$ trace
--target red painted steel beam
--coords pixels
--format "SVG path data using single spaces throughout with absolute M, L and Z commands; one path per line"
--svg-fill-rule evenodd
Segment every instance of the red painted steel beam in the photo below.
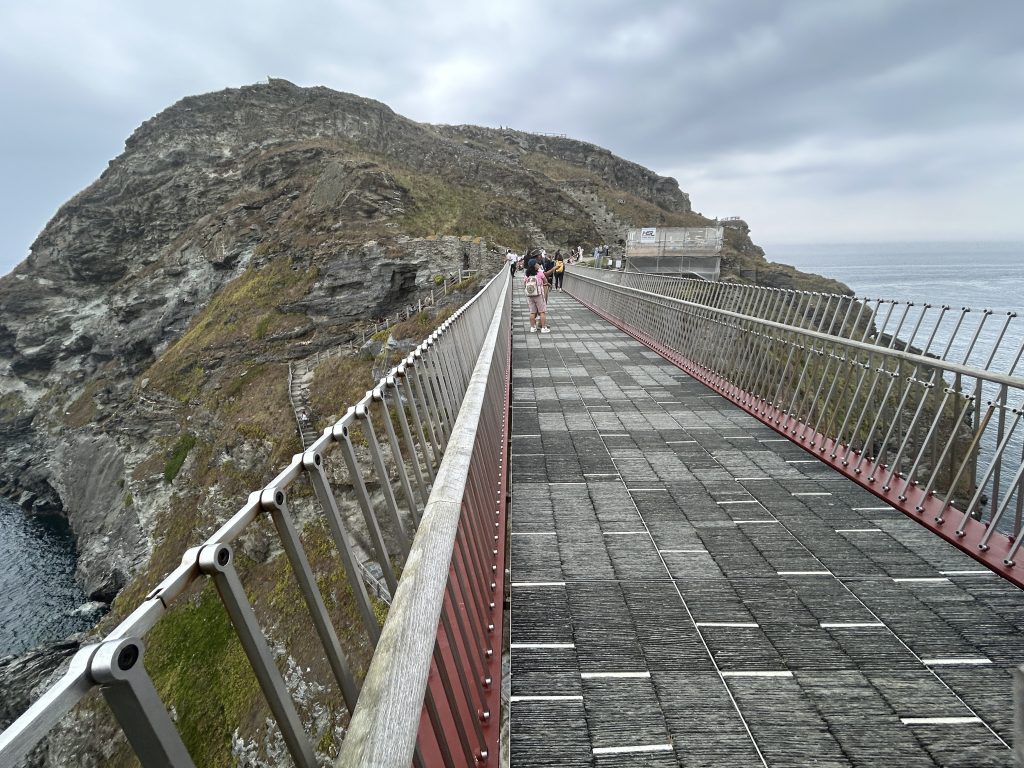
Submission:
M 508 491 L 510 453 L 512 377 L 512 328 L 509 322 L 508 343 L 508 353 L 504 380 L 505 384 L 505 393 L 502 412 L 503 422 L 501 433 L 501 452 L 497 502 L 494 517 L 494 548 L 497 552 L 495 559 L 497 567 L 493 575 L 492 599 L 495 606 L 492 612 L 494 627 L 492 635 L 494 652 L 490 659 L 488 672 L 493 682 L 487 692 L 487 700 L 492 715 L 485 728 L 485 735 L 488 739 L 491 757 L 487 764 L 496 766 L 500 764 L 502 659 L 504 644 L 504 607 L 508 501 L 510 497 Z
M 511 327 L 507 345 L 508 353 L 504 374 L 503 420 L 500 446 L 495 446 L 500 456 L 500 464 L 496 474 L 495 509 L 480 510 L 484 525 L 493 528 L 493 547 L 488 541 L 488 548 L 496 551 L 494 558 L 497 568 L 485 580 L 494 586 L 490 589 L 490 605 L 485 605 L 482 612 L 494 626 L 488 634 L 492 655 L 486 659 L 484 674 L 493 681 L 484 690 L 483 700 L 490 715 L 481 725 L 488 755 L 486 760 L 477 760 L 475 765 L 496 766 L 500 763 L 501 697 L 505 570 L 508 466 L 509 452 L 511 385 Z M 431 666 L 428 685 L 436 703 L 444 740 L 456 765 L 462 765 L 466 759 L 455 718 L 461 719 L 464 729 L 475 743 L 475 727 L 470 718 L 480 718 L 480 713 L 472 703 L 466 700 L 456 679 L 452 679 L 457 701 L 456 712 L 450 708 L 435 662 Z M 465 603 L 463 594 L 456 576 L 456 568 L 466 572 L 472 563 L 463 559 L 462 549 L 456 543 L 449 574 L 458 602 L 453 605 L 447 592 L 442 609 L 450 617 L 455 633 L 455 647 L 451 647 L 442 625 L 438 626 L 437 643 L 446 669 L 453 670 L 471 666 L 466 656 L 472 651 L 461 642 L 454 613 L 460 611 L 464 625 L 472 627 L 477 623 L 473 612 Z M 425 708 L 421 715 L 418 742 L 425 766 L 443 766 L 442 749 Z M 464 515 L 475 513 L 464 510 Z
M 830 456 L 834 441 L 763 400 L 758 400 L 756 406 L 742 401 L 755 399 L 715 373 L 692 361 L 660 342 L 606 314 L 603 310 L 574 296 L 580 303 L 734 404 L 880 499 L 1019 588 L 1024 589 L 1024 569 L 1006 564 L 1005 560 L 1012 545 L 1012 538 L 1000 533 L 993 536 L 984 550 L 978 544 L 989 528 L 986 524 L 973 519 L 967 519 L 961 536 L 955 531 L 964 512 L 950 504 L 941 516 L 945 501 L 930 495 L 925 499 L 921 488 L 913 484 L 908 488 L 906 499 L 901 499 L 896 484 L 886 490 L 880 481 L 868 479 L 889 471 L 870 459 L 864 459 L 858 473 L 843 460 L 845 444 L 834 459 Z M 804 439 L 798 439 L 790 432 L 796 426 Z

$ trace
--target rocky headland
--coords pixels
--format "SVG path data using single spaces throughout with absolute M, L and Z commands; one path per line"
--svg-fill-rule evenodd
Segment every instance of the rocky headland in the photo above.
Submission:
M 360 344 L 365 324 L 429 295 L 437 277 L 467 267 L 490 274 L 502 265 L 504 248 L 585 246 L 616 242 L 631 225 L 707 226 L 676 182 L 585 142 L 506 130 L 415 123 L 380 103 L 346 93 L 275 81 L 183 99 L 139 127 L 99 179 L 62 206 L 12 273 L 0 278 L 0 493 L 30 512 L 66 515 L 79 545 L 78 575 L 89 597 L 114 604 L 101 628 L 112 626 L 178 561 L 183 550 L 201 541 L 302 448 L 288 401 L 288 366 L 320 351 L 345 349 L 313 374 L 312 407 L 323 423 L 367 389 L 372 362 Z M 199 588 L 148 637 L 148 668 L 172 706 L 198 765 L 276 765 L 280 749 L 215 595 Z M 327 690 L 315 680 L 326 667 L 288 620 L 288 605 L 298 602 L 277 550 L 257 537 L 246 542 L 243 561 L 253 601 L 300 697 L 301 713 L 329 755 L 345 722 Z M 101 704 L 85 704 L 36 756 L 45 765 L 118 765 L 131 760 Z M 722 277 L 776 286 L 846 291 L 839 283 L 766 262 L 742 221 L 727 225 Z M 0 680 L 30 668 L 40 678 L 70 651 L 67 643 L 25 661 L 0 663 Z M 28 695 L 0 684 L 3 718 L 12 717 Z M 344 639 L 358 657 L 358 632 Z M 336 609 L 344 620 L 345 596 L 339 592 Z M 196 644 L 189 631 L 201 626 L 204 640 Z M 413 328 L 430 328 L 429 312 Z

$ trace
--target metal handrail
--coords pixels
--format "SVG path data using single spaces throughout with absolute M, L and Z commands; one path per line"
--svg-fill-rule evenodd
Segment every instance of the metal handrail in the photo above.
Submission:
M 443 607 L 453 587 L 449 572 L 460 527 L 464 530 L 469 546 L 487 550 L 494 574 L 498 573 L 499 533 L 494 533 L 502 503 L 502 457 L 504 442 L 506 385 L 510 358 L 510 291 L 505 302 L 495 308 L 486 339 L 453 429 L 453 436 L 439 470 L 418 531 L 368 673 L 337 764 L 344 767 L 366 766 L 404 768 L 411 763 L 420 723 L 420 708 L 408 704 L 423 701 L 432 664 L 439 656 L 435 639 Z M 497 582 L 488 576 L 488 611 L 491 618 L 482 637 L 462 638 L 488 645 L 486 659 L 496 660 L 494 645 Z M 494 750 L 480 732 L 462 739 L 467 764 L 486 759 Z M 490 720 L 490 709 L 469 696 L 470 709 L 486 722 Z M 447 671 L 449 675 L 468 676 L 469 658 Z M 489 687 L 492 671 L 476 683 Z M 457 742 L 454 733 L 446 746 Z
M 855 339 L 874 321 L 877 342 L 896 339 L 891 334 L 898 325 L 904 330 L 915 329 L 918 338 L 934 337 L 936 348 L 927 350 L 928 356 L 946 359 L 962 355 L 961 363 L 989 370 L 999 361 L 1006 364 L 1006 373 L 1012 376 L 1024 356 L 1024 342 L 1013 349 L 1005 349 L 1007 339 L 1023 337 L 1021 332 L 1011 326 L 1018 316 L 1013 312 L 998 313 L 988 309 L 977 310 L 901 300 L 773 287 L 636 272 L 594 269 L 580 265 L 572 269 L 595 279 L 724 310 L 743 308 L 742 312 L 766 319 L 779 319 L 781 313 L 802 304 L 800 314 L 791 315 L 797 325 L 807 329 L 827 314 L 827 329 L 830 334 Z M 909 338 L 899 341 L 909 346 L 919 342 Z M 1001 317 L 1003 322 L 992 323 Z
M 340 513 L 328 472 L 330 453 L 340 451 L 375 553 L 392 596 L 398 586 L 393 559 L 415 573 L 415 563 L 409 562 L 411 531 L 431 515 L 429 496 L 451 439 L 462 450 L 459 415 L 464 394 L 473 382 L 475 367 L 502 310 L 507 316 L 511 280 L 503 268 L 498 274 L 319 438 L 263 488 L 250 494 L 246 503 L 202 544 L 183 553 L 181 564 L 166 576 L 134 611 L 104 638 L 79 649 L 65 674 L 0 735 L 0 767 L 14 766 L 90 691 L 98 687 L 143 766 L 193 766 L 187 750 L 143 663 L 145 636 L 194 582 L 205 577 L 212 579 L 296 765 L 305 767 L 319 764 L 235 568 L 232 545 L 253 522 L 267 514 L 272 519 L 325 654 L 349 711 L 354 712 L 361 688 L 351 672 L 288 509 L 286 492 L 301 477 L 309 482 L 332 535 L 371 644 L 375 647 L 382 633 L 361 575 L 349 532 Z M 461 580 L 490 580 L 497 569 L 474 554 L 473 558 L 459 558 Z M 387 518 L 398 540 L 398 552 L 388 547 L 378 520 Z M 428 688 L 427 707 L 458 710 L 458 704 L 439 702 Z M 367 490 L 367 477 L 379 483 L 378 497 Z M 457 488 L 446 480 L 445 499 L 457 494 Z M 437 633 L 420 623 L 416 625 L 433 639 Z M 409 700 L 405 704 L 419 712 L 421 703 Z M 416 535 L 417 542 L 431 538 L 425 533 Z M 477 599 L 489 596 L 479 589 Z
M 859 300 L 837 295 L 701 283 L 676 279 L 668 288 L 686 287 L 692 298 L 680 298 L 624 285 L 624 277 L 613 278 L 588 270 L 573 269 L 566 290 L 771 427 L 1016 584 L 1024 587 L 1024 573 L 1014 569 L 1014 559 L 1023 543 L 1022 525 L 1024 463 L 1020 424 L 1024 410 L 1024 379 L 1014 374 L 1023 344 L 1005 374 L 968 363 L 982 326 L 969 333 L 970 343 L 961 363 L 947 359 L 967 310 L 959 311 L 951 337 L 934 349 L 946 307 L 917 349 L 925 316 L 906 322 L 911 304 L 893 303 L 880 313 Z M 991 363 L 1006 334 L 1010 314 L 986 360 Z

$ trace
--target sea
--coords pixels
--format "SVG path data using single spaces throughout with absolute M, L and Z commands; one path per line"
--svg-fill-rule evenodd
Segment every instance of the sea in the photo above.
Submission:
M 857 296 L 873 300 L 867 306 L 876 306 L 878 298 L 913 303 L 898 334 L 901 339 L 913 338 L 913 345 L 954 363 L 1024 378 L 1024 253 L 1024 242 L 906 242 L 902 243 L 777 245 L 765 247 L 767 259 L 840 280 L 851 288 Z M 979 442 L 979 469 L 990 466 L 998 445 L 995 418 Z M 1024 456 L 1024 430 L 1010 431 L 1005 455 Z M 978 393 L 982 409 L 998 397 L 998 387 L 985 382 Z M 1021 390 L 1009 390 L 1009 406 L 1019 408 L 1024 406 Z M 1013 525 L 1010 513 L 998 525 L 1002 531 Z M 876 325 L 884 322 L 885 310 L 876 314 Z M 903 312 L 902 306 L 891 315 L 893 324 Z M 1016 496 L 1010 495 L 1010 509 L 1016 506 Z M 1003 488 L 1010 477 L 1003 469 Z M 974 388 L 972 381 L 964 381 L 969 392 Z
M 991 347 L 1006 311 L 1021 315 L 1013 320 L 992 367 L 1005 373 L 1011 365 L 1013 353 L 1024 337 L 1024 242 L 917 243 L 774 244 L 765 246 L 766 258 L 837 279 L 851 287 L 859 296 L 971 307 L 975 318 L 982 309 L 991 309 L 1004 314 L 992 316 L 981 334 Z M 0 498 L 0 656 L 21 652 L 42 642 L 56 640 L 94 623 L 97 605 L 88 603 L 74 577 L 75 551 L 73 536 L 61 520 L 29 517 L 17 506 Z
M 26 514 L 19 506 L 0 497 L 0 657 L 21 653 L 43 643 L 61 639 L 72 633 L 87 629 L 93 625 L 103 608 L 102 604 L 89 602 L 75 578 L 76 556 L 74 538 L 64 519 L 56 516 L 34 516 Z
M 969 306 L 976 310 L 986 308 L 1001 311 L 1014 311 L 1024 316 L 1024 241 L 1018 242 L 923 242 L 844 244 L 776 244 L 763 246 L 767 259 L 837 279 L 849 285 L 858 296 L 879 297 L 954 306 Z
M 777 245 L 765 247 L 767 259 L 837 279 L 846 284 L 860 297 L 914 302 L 900 335 L 904 339 L 910 334 L 925 303 L 932 305 L 913 342 L 920 348 L 937 328 L 929 351 L 956 363 L 1008 373 L 1015 368 L 1016 376 L 1024 376 L 1024 360 L 1015 361 L 1024 337 L 1024 251 L 1024 242 L 822 244 Z M 971 309 L 957 328 L 963 306 Z M 955 339 L 945 355 L 950 334 Z M 943 314 L 939 309 L 943 304 L 951 308 Z M 992 310 L 984 319 L 984 310 Z

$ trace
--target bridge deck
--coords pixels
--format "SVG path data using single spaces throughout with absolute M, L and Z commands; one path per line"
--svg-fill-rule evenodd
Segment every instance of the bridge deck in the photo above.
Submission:
M 514 333 L 511 543 L 511 766 L 758 766 L 1010 766 L 1011 667 L 1024 659 L 1024 594 L 835 473 L 576 303 L 567 294 L 552 295 L 549 336 L 527 333 L 525 299 L 516 296 Z

